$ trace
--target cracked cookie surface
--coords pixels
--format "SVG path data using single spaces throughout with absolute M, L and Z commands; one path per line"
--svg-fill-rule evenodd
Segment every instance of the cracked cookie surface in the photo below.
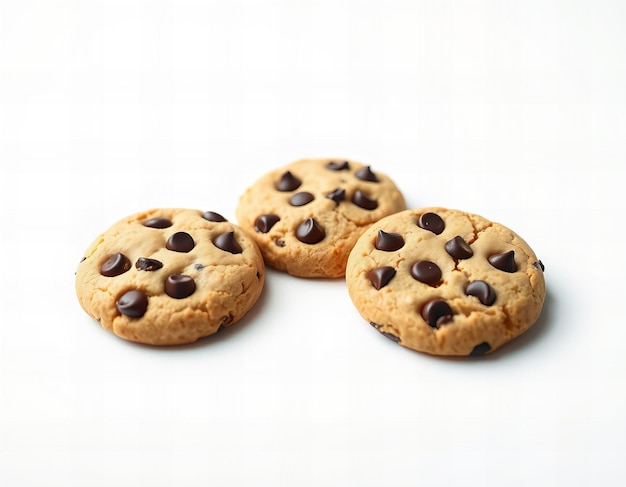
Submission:
M 275 268 L 299 277 L 325 277 L 334 278 L 344 276 L 348 255 L 358 238 L 369 225 L 386 216 L 405 209 L 405 201 L 400 191 L 389 177 L 361 163 L 339 159 L 309 159 L 295 162 L 266 174 L 256 181 L 240 198 L 236 213 L 239 223 L 258 244 L 267 264 Z
M 423 208 L 404 211 L 382 219 L 370 227 L 360 238 L 351 253 L 347 264 L 346 279 L 350 296 L 361 316 L 386 337 L 411 349 L 437 355 L 482 355 L 493 351 L 522 333 L 535 323 L 541 312 L 545 297 L 544 266 L 526 242 L 512 230 L 474 214 L 445 208 Z
M 187 209 L 171 209 L 154 209 L 132 215 L 116 223 L 94 241 L 86 251 L 76 273 L 76 294 L 83 309 L 106 329 L 124 339 L 154 345 L 170 345 L 190 343 L 235 323 L 254 305 L 261 293 L 264 282 L 264 263 L 258 247 L 241 228 L 227 221 L 219 213 Z

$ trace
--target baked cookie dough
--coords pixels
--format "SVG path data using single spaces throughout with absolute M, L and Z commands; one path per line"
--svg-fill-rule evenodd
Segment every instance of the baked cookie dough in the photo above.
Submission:
M 404 211 L 385 218 L 371 226 L 361 237 L 350 254 L 347 266 L 346 279 L 350 296 L 361 316 L 386 337 L 408 348 L 435 355 L 481 355 L 492 352 L 532 326 L 539 317 L 545 298 L 544 266 L 526 242 L 510 229 L 474 214 L 443 208 L 425 208 Z
M 76 273 L 76 294 L 84 310 L 107 330 L 127 340 L 155 345 L 169 345 L 190 343 L 235 323 L 252 307 L 259 297 L 264 283 L 264 262 L 257 246 L 241 228 L 229 222 L 217 213 L 186 209 L 154 209 L 124 218 L 98 237 L 86 251 Z
M 367 227 L 381 218 L 405 209 L 405 201 L 400 191 L 388 176 L 360 163 L 338 159 L 314 159 L 299 161 L 272 171 L 258 179 L 240 198 L 236 213 L 240 225 L 256 241 L 265 259 L 266 264 L 295 276 L 336 278 L 344 276 L 348 255 L 359 237 Z

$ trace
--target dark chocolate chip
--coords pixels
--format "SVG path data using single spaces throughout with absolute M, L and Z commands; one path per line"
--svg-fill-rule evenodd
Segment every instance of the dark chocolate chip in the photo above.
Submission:
M 162 217 L 157 217 L 146 221 L 143 225 L 147 227 L 162 229 L 172 226 L 172 221 L 166 218 Z
M 255 231 L 262 233 L 267 233 L 281 218 L 277 215 L 273 214 L 264 214 L 266 215 L 261 215 L 255 220 L 254 227 Z
M 120 253 L 112 254 L 100 267 L 100 272 L 103 276 L 110 277 L 114 277 L 122 274 L 129 270 L 131 266 L 129 259 L 124 255 Z
M 482 304 L 487 306 L 491 306 L 495 302 L 496 298 L 496 294 L 493 288 L 486 282 L 481 280 L 477 280 L 472 282 L 467 286 L 465 291 L 466 295 L 471 296 L 477 297 Z
M 506 252 L 490 255 L 488 258 L 489 263 L 494 267 L 505 272 L 512 273 L 517 272 L 517 266 L 515 262 L 514 256 L 514 252 L 515 251 L 511 250 Z
M 445 243 L 445 249 L 449 255 L 456 259 L 467 259 L 473 256 L 473 252 L 471 248 L 461 236 L 457 236 Z
M 233 231 L 223 233 L 216 237 L 213 243 L 217 247 L 222 250 L 229 252 L 233 254 L 239 254 L 243 251 L 241 247 L 236 240 Z
M 233 315 L 229 313 L 229 314 L 223 317 L 220 323 L 220 325 L 217 331 L 219 332 L 223 330 L 227 327 L 232 323 L 234 319 Z
M 116 307 L 119 312 L 124 315 L 135 318 L 142 317 L 146 312 L 148 304 L 148 299 L 144 292 L 136 290 L 131 290 L 121 296 L 116 303 Z
M 427 302 L 422 309 L 422 316 L 429 325 L 434 328 L 439 328 L 453 319 L 453 313 L 449 305 L 443 299 L 437 299 Z
M 413 264 L 410 271 L 412 277 L 421 282 L 429 285 L 434 286 L 440 282 L 442 277 L 441 269 L 434 262 L 423 260 L 425 261 L 419 261 Z
M 289 199 L 289 203 L 293 206 L 297 207 L 306 205 L 314 200 L 314 195 L 308 192 L 300 192 L 295 194 Z
M 194 266 L 195 270 L 199 271 L 203 270 L 205 266 L 203 264 L 197 263 Z
M 388 266 L 384 266 L 373 269 L 368 273 L 368 277 L 371 283 L 375 289 L 379 290 L 383 287 L 387 285 L 391 279 L 395 276 L 396 270 L 392 267 Z
M 182 299 L 187 297 L 194 293 L 196 289 L 196 285 L 194 281 L 190 276 L 178 274 L 175 274 L 168 276 L 165 282 L 165 291 L 171 298 Z
M 328 198 L 332 200 L 337 204 L 335 205 L 339 205 L 339 203 L 345 199 L 345 189 L 339 188 L 337 188 L 331 192 L 326 195 L 326 198 Z
M 296 236 L 301 242 L 309 244 L 315 244 L 321 241 L 325 238 L 325 232 L 318 222 L 312 218 L 308 218 L 300 224 L 297 228 L 296 232 Z
M 278 191 L 287 192 L 292 191 L 298 188 L 302 183 L 302 181 L 296 177 L 289 171 L 287 171 L 282 175 L 280 180 L 276 183 L 276 188 Z
M 380 331 L 380 332 L 382 335 L 396 343 L 399 343 L 401 339 L 397 336 L 391 333 L 384 331 Z
M 533 268 L 534 266 L 537 270 L 541 270 L 543 272 L 545 271 L 545 267 L 541 260 L 539 260 L 534 263 L 533 264 Z
M 195 247 L 195 243 L 191 235 L 185 232 L 176 232 L 169 237 L 166 243 L 166 248 L 169 250 L 179 252 L 187 252 L 191 251 Z
M 164 264 L 160 261 L 155 259 L 140 257 L 135 264 L 135 266 L 138 270 L 147 271 L 155 271 L 162 268 Z
M 359 190 L 358 190 L 353 194 L 352 202 L 356 205 L 364 209 L 369 210 L 373 210 L 377 208 L 378 204 L 377 200 L 371 198 Z
M 418 221 L 418 226 L 435 234 L 438 235 L 442 233 L 445 227 L 445 223 L 441 217 L 435 213 L 429 212 L 421 215 Z
M 388 233 L 379 229 L 375 244 L 375 246 L 378 250 L 387 251 L 394 251 L 398 250 L 404 246 L 405 242 L 403 238 L 400 234 L 394 233 Z
M 278 247 L 282 248 L 286 246 L 286 244 L 284 240 L 277 238 L 274 241 L 275 245 Z
M 207 211 L 203 213 L 203 218 L 211 222 L 227 222 L 227 218 L 226 220 L 221 214 L 211 211 Z
M 348 170 L 350 169 L 348 160 L 341 163 L 332 161 L 327 164 L 326 168 L 333 171 L 337 171 Z
M 472 356 L 482 356 L 489 352 L 491 349 L 490 343 L 486 342 L 482 342 L 474 347 L 472 351 L 469 355 Z
M 366 166 L 356 171 L 355 176 L 359 179 L 364 181 L 373 182 L 379 182 L 379 180 L 375 173 L 373 172 L 372 171 L 370 166 Z

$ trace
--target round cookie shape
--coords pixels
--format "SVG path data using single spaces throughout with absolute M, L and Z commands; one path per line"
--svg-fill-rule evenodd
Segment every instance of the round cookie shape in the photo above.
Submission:
M 187 209 L 154 209 L 129 216 L 116 223 L 98 237 L 86 251 L 76 273 L 76 294 L 84 310 L 107 330 L 127 340 L 154 345 L 173 345 L 189 343 L 218 331 L 237 322 L 250 310 L 260 296 L 264 283 L 265 270 L 263 258 L 255 242 L 238 226 L 229 222 L 218 213 Z
M 361 163 L 339 159 L 308 159 L 298 161 L 267 173 L 250 186 L 240 198 L 236 213 L 239 225 L 254 239 L 260 248 L 266 264 L 295 276 L 335 278 L 344 276 L 349 253 L 358 238 L 368 226 L 384 217 L 406 209 L 405 199 L 395 184 L 388 176 Z
M 492 352 L 530 328 L 539 317 L 545 298 L 544 266 L 526 242 L 514 232 L 501 224 L 492 222 L 481 216 L 457 210 L 436 207 L 408 210 L 384 218 L 374 224 L 361 236 L 351 252 L 347 263 L 346 280 L 350 297 L 361 316 L 386 337 L 410 349 L 436 355 L 482 355 Z M 392 234 L 396 241 L 404 241 L 403 245 L 380 245 L 388 240 Z

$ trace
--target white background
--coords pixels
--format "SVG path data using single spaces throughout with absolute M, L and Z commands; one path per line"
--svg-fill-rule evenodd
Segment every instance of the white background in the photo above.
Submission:
M 626 327 L 621 309 L 624 305 L 624 164 L 626 153 L 626 7 L 622 1 L 213 1 L 6 1 L 0 1 L 0 482 L 4 486 L 276 486 L 625 485 L 626 440 Z M 218 336 L 190 346 L 159 349 L 128 343 L 104 331 L 83 312 L 74 295 L 74 270 L 91 240 L 123 216 L 149 208 L 175 206 L 217 211 L 233 221 L 238 195 L 264 172 L 303 157 L 352 158 L 394 177 L 411 207 L 439 205 L 475 212 L 511 227 L 530 243 L 545 264 L 548 293 L 542 318 L 527 334 L 488 357 L 476 360 L 435 358 L 405 349 L 380 336 L 354 310 L 342 280 L 304 280 L 269 271 L 262 299 L 242 322 Z

